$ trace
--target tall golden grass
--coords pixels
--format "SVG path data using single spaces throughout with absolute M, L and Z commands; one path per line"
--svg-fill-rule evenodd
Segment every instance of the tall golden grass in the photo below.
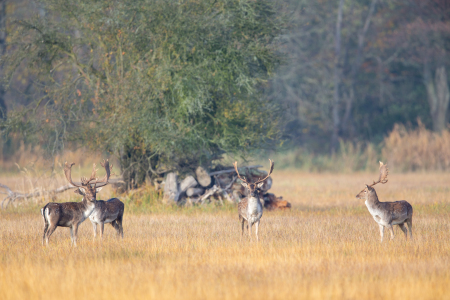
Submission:
M 355 199 L 355 195 L 368 183 L 377 178 L 376 174 L 313 174 L 290 171 L 278 171 L 274 173 L 273 192 L 294 204 L 292 210 L 287 212 L 265 212 L 262 219 L 259 243 L 249 241 L 247 236 L 240 242 L 240 229 L 236 211 L 220 208 L 180 210 L 170 208 L 151 213 L 126 208 L 124 220 L 125 239 L 117 241 L 110 225 L 105 228 L 106 236 L 103 241 L 92 241 L 91 222 L 85 221 L 80 228 L 77 248 L 71 248 L 68 228 L 58 228 L 51 238 L 49 247 L 41 247 L 43 224 L 37 206 L 19 207 L 0 212 L 0 299 L 238 299 L 447 299 L 450 292 L 450 208 L 448 198 L 450 174 L 391 174 L 389 182 L 376 188 L 381 200 L 407 199 L 414 207 L 413 227 L 414 241 L 406 241 L 400 230 L 395 228 L 396 238 L 392 241 L 379 242 L 378 228 L 361 200 Z

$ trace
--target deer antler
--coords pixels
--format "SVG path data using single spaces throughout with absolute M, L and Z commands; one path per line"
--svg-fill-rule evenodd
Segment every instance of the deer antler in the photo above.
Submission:
M 269 171 L 267 176 L 262 179 L 259 180 L 252 184 L 257 184 L 264 181 L 270 176 L 272 172 L 274 167 L 274 163 L 269 159 L 270 165 L 270 171 Z M 233 164 L 236 172 L 239 179 L 248 184 L 250 184 L 249 182 L 240 176 L 237 166 L 237 162 L 236 162 Z
M 269 159 L 270 165 L 270 170 L 268 174 L 265 178 L 261 179 L 254 183 L 257 184 L 264 181 L 268 178 L 269 178 L 269 177 L 273 171 L 274 167 L 274 162 Z
M 96 172 L 97 170 L 95 169 L 96 165 L 97 164 L 93 163 L 93 170 L 89 179 L 85 178 L 86 177 L 81 177 L 82 184 L 85 185 L 89 184 L 90 182 L 94 180 L 98 180 L 98 178 L 96 176 Z
M 97 180 L 95 184 L 96 184 L 96 187 L 101 187 L 107 185 L 111 174 L 111 171 L 113 167 L 112 163 L 110 166 L 109 161 L 110 160 L 104 160 L 101 164 L 101 166 L 105 168 L 106 174 L 100 181 Z M 102 185 L 97 185 L 99 183 Z
M 388 182 L 387 178 L 388 174 L 388 170 L 387 165 L 383 164 L 380 160 L 379 164 L 380 162 L 379 173 L 380 171 L 379 180 L 377 181 L 372 183 L 371 187 L 379 183 L 380 183 L 384 184 Z
M 240 180 L 248 184 L 250 183 L 245 179 L 240 176 L 237 166 L 237 162 L 236 160 L 234 164 L 233 164 L 238 177 Z
M 66 162 L 65 161 L 64 173 L 66 178 L 70 184 L 76 187 L 82 187 L 82 185 L 76 184 L 72 181 L 71 174 L 71 167 L 76 163 L 71 163 L 70 165 Z

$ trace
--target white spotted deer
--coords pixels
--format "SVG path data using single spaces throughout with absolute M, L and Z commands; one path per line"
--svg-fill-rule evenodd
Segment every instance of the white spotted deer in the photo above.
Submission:
M 95 163 L 93 166 L 93 170 L 90 178 L 89 179 L 82 177 L 80 184 L 73 182 L 71 176 L 71 167 L 75 164 L 71 162 L 70 166 L 66 161 L 64 169 L 65 177 L 71 185 L 78 188 L 74 192 L 83 195 L 83 198 L 81 202 L 54 203 L 50 202 L 40 210 L 44 220 L 44 232 L 42 242 L 44 245 L 44 240 L 48 246 L 49 238 L 58 226 L 61 227 L 69 227 L 73 246 L 76 246 L 78 227 L 83 221 L 91 215 L 95 208 L 96 197 L 96 193 L 100 190 L 102 186 L 107 184 L 109 177 L 109 172 L 107 169 L 107 173 L 103 179 L 99 181 L 96 177 Z
M 237 166 L 237 162 L 234 163 L 234 167 L 238 177 L 241 181 L 242 186 L 246 188 L 248 192 L 247 196 L 238 203 L 238 207 L 239 219 L 241 223 L 242 227 L 241 240 L 244 233 L 244 226 L 247 221 L 247 228 L 251 241 L 252 239 L 252 225 L 255 224 L 256 230 L 256 238 L 258 242 L 259 240 L 258 233 L 260 220 L 262 216 L 263 212 L 263 207 L 260 200 L 260 195 L 259 191 L 271 174 L 274 168 L 274 164 L 269 158 L 270 166 L 270 170 L 267 176 L 253 183 L 249 182 L 244 178 L 240 176 Z
M 380 162 L 379 174 L 379 180 L 370 185 L 366 184 L 366 188 L 359 193 L 356 197 L 358 199 L 365 199 L 365 203 L 370 213 L 378 224 L 380 230 L 381 242 L 383 241 L 384 231 L 384 227 L 388 228 L 391 234 L 391 240 L 394 239 L 393 225 L 398 225 L 404 233 L 407 239 L 407 230 L 405 224 L 408 226 L 410 238 L 412 239 L 412 223 L 413 209 L 409 202 L 404 200 L 392 202 L 379 202 L 375 189 L 372 187 L 379 183 L 383 184 L 387 182 L 388 170 L 387 166 Z
M 104 223 L 110 223 L 117 233 L 118 237 L 123 237 L 123 229 L 122 224 L 124 209 L 124 203 L 116 198 L 112 198 L 107 201 L 101 200 L 95 201 L 95 208 L 92 213 L 89 217 L 91 222 L 93 226 L 94 236 L 95 240 L 97 233 L 97 225 L 100 225 L 100 235 L 103 239 L 104 227 Z M 104 185 L 108 184 L 108 180 L 113 166 L 109 166 L 109 162 L 107 161 L 101 164 L 105 169 L 107 173 L 107 179 Z

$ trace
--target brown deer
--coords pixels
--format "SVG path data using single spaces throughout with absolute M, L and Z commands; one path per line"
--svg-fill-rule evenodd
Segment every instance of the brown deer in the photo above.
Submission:
M 112 198 L 107 201 L 100 200 L 95 201 L 95 207 L 93 211 L 89 217 L 91 222 L 93 226 L 94 236 L 95 240 L 97 233 L 97 225 L 100 225 L 100 235 L 103 239 L 104 225 L 106 223 L 110 223 L 117 233 L 118 237 L 123 237 L 123 229 L 122 224 L 124 209 L 124 203 L 116 198 Z M 109 167 L 109 162 L 107 161 L 101 164 L 107 171 L 109 173 L 113 166 Z
M 413 208 L 408 202 L 404 200 L 392 202 L 379 202 L 375 189 L 372 187 L 379 183 L 383 184 L 387 182 L 388 170 L 387 165 L 385 165 L 380 161 L 379 173 L 380 172 L 378 181 L 374 182 L 370 185 L 366 184 L 366 188 L 361 191 L 356 197 L 358 199 L 365 199 L 365 203 L 370 213 L 378 224 L 380 229 L 381 243 L 383 240 L 384 232 L 384 228 L 387 227 L 391 234 L 391 241 L 394 237 L 393 225 L 398 225 L 404 233 L 407 239 L 407 230 L 405 224 L 408 226 L 410 238 L 412 239 L 412 224 Z
M 234 163 L 234 167 L 238 177 L 241 181 L 242 186 L 244 186 L 247 190 L 247 196 L 238 203 L 238 207 L 239 219 L 241 223 L 242 227 L 241 240 L 244 233 L 244 227 L 246 221 L 247 223 L 247 228 L 251 241 L 252 239 L 252 225 L 255 224 L 256 230 L 256 238 L 259 242 L 258 232 L 260 220 L 262 216 L 263 212 L 263 207 L 260 200 L 260 194 L 259 189 L 263 186 L 265 181 L 268 179 L 272 172 L 274 167 L 274 163 L 269 159 L 270 165 L 270 170 L 267 176 L 253 183 L 248 182 L 246 179 L 241 177 L 238 170 L 237 166 L 237 162 Z
M 75 164 L 73 163 L 69 165 L 66 161 L 64 169 L 65 177 L 71 185 L 78 187 L 74 192 L 83 195 L 82 202 L 49 203 L 40 210 L 44 220 L 44 231 L 42 243 L 46 242 L 47 246 L 50 237 L 57 227 L 69 227 L 73 246 L 76 246 L 78 227 L 83 221 L 91 215 L 95 208 L 96 194 L 100 189 L 108 183 L 110 172 L 109 163 L 102 164 L 106 170 L 106 175 L 100 182 L 96 177 L 95 163 L 93 166 L 93 170 L 90 178 L 89 179 L 82 177 L 81 180 L 81 184 L 75 183 L 72 181 L 71 174 L 71 167 Z

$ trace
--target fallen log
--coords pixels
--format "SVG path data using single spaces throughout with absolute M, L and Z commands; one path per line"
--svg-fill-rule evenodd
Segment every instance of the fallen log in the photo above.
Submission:
M 178 177 L 176 173 L 172 172 L 167 174 L 165 181 L 164 190 L 164 197 L 167 199 L 177 202 L 179 198 L 180 192 L 177 180 L 178 180 Z
M 216 193 L 219 189 L 220 188 L 216 185 L 215 185 L 211 188 L 206 190 L 206 192 L 201 196 L 194 201 L 194 203 L 198 203 L 203 204 L 205 201 L 207 199 Z
M 192 176 L 187 176 L 180 184 L 180 192 L 186 192 L 189 188 L 193 188 L 194 187 L 198 184 L 194 177 Z
M 195 172 L 196 174 L 198 183 L 203 187 L 207 187 L 210 186 L 211 182 L 212 182 L 211 177 L 208 173 L 203 167 L 199 166 L 196 170 Z
M 237 176 L 233 176 L 232 180 L 229 183 L 225 188 L 222 188 L 221 185 L 220 181 L 218 178 L 218 176 L 215 176 L 216 183 L 219 187 L 219 189 L 222 194 L 227 200 L 227 201 L 231 203 L 234 203 L 238 202 L 236 201 L 232 190 L 231 189 L 231 188 L 236 180 L 237 178 Z
M 12 191 L 9 187 L 5 185 L 0 183 L 0 188 L 6 189 L 6 192 L 0 192 L 0 194 L 8 195 L 2 200 L 1 207 L 2 209 L 6 209 L 8 205 L 16 200 L 21 199 L 26 199 L 38 197 L 43 196 L 53 196 L 57 194 L 62 193 L 70 189 L 79 188 L 70 184 L 62 186 L 52 190 L 40 190 L 33 192 L 29 193 L 21 192 L 16 192 Z M 110 179 L 109 182 L 112 183 L 123 183 L 123 179 Z
M 195 188 L 191 187 L 186 190 L 186 195 L 189 197 L 197 196 L 203 194 L 204 190 L 203 188 Z

